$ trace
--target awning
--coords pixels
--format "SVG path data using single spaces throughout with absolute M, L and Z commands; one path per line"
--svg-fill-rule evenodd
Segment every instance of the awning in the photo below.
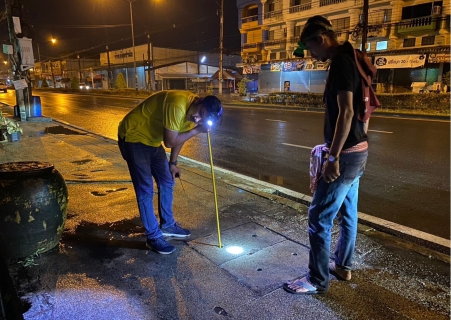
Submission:
M 242 76 L 237 73 L 233 73 L 229 71 L 225 70 L 224 69 L 222 74 L 223 80 L 234 80 L 238 82 L 243 78 Z M 219 70 L 211 76 L 211 78 L 212 80 L 217 79 L 219 79 Z

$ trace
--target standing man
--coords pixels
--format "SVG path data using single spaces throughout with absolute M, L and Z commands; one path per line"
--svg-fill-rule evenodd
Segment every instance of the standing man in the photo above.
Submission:
M 329 286 L 329 271 L 339 280 L 350 280 L 352 262 L 357 232 L 358 213 L 357 209 L 359 181 L 364 171 L 368 153 L 367 124 L 358 120 L 359 108 L 362 108 L 363 98 L 360 76 L 354 58 L 354 50 L 349 42 L 340 45 L 336 38 L 330 22 L 322 16 L 314 16 L 308 20 L 301 34 L 300 50 L 310 50 L 312 57 L 320 61 L 331 61 L 324 94 L 325 109 L 324 137 L 326 150 L 322 175 L 318 182 L 309 210 L 309 238 L 310 242 L 309 265 L 309 272 L 306 276 L 284 284 L 284 289 L 290 293 L 299 294 L 313 294 L 326 293 Z M 334 254 L 334 262 L 329 262 L 331 235 L 334 218 L 340 213 L 339 225 L 340 229 L 340 234 Z
M 223 108 L 218 98 L 214 96 L 208 96 L 201 98 L 189 91 L 161 91 L 150 96 L 127 114 L 119 124 L 118 133 L 118 143 L 120 151 L 128 166 L 136 195 L 141 219 L 144 226 L 147 239 L 147 247 L 161 254 L 170 254 L 175 251 L 175 247 L 168 243 L 163 236 L 169 236 L 182 238 L 190 236 L 190 231 L 183 228 L 175 222 L 172 209 L 174 178 L 180 176 L 180 170 L 177 166 L 177 159 L 183 145 L 187 140 L 200 133 L 208 132 L 207 120 L 217 121 L 221 119 L 223 112 Z M 152 175 L 155 180 L 158 190 L 158 210 L 160 221 L 160 225 L 154 213 L 153 198 L 154 191 Z M 171 149 L 169 162 L 161 142 Z

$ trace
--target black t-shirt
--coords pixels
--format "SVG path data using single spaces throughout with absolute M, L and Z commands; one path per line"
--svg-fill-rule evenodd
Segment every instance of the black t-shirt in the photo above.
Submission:
M 324 129 L 325 142 L 329 147 L 333 140 L 337 120 L 339 112 L 337 97 L 337 92 L 342 90 L 353 92 L 353 107 L 354 113 L 349 134 L 342 149 L 350 148 L 361 142 L 369 140 L 364 130 L 364 124 L 358 120 L 358 115 L 359 107 L 363 104 L 361 82 L 359 73 L 353 57 L 353 49 L 350 43 L 346 43 L 338 48 L 338 52 L 331 63 L 324 93 L 324 100 L 326 107 Z

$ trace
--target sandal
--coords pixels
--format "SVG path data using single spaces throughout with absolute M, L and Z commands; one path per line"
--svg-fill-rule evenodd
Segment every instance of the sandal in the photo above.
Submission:
M 301 278 L 293 280 L 288 282 L 283 285 L 284 290 L 285 290 L 290 293 L 295 294 L 323 294 L 327 292 L 327 290 L 321 289 L 319 289 L 314 286 L 308 281 L 306 277 Z

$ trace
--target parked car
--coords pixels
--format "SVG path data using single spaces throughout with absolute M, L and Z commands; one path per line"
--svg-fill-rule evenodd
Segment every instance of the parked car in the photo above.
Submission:
M 91 89 L 91 86 L 85 83 L 79 83 L 79 88 L 82 90 L 87 90 Z
M 7 87 L 6 83 L 2 82 L 0 82 L 0 91 L 3 91 L 5 94 L 7 91 Z

